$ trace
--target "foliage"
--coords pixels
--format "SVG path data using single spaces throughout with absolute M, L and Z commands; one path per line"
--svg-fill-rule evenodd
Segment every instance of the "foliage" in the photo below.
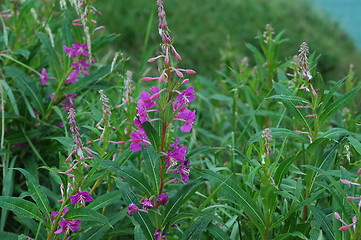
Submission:
M 284 38 L 293 35 L 287 31 L 277 31 L 269 24 L 256 28 L 252 25 L 242 30 L 243 34 L 257 36 L 256 40 L 244 44 L 250 56 L 239 61 L 234 57 L 243 52 L 232 44 L 227 46 L 226 33 L 221 32 L 222 62 L 199 60 L 196 42 L 175 22 L 188 20 L 180 17 L 187 5 L 164 5 L 162 0 L 145 2 L 143 7 L 127 11 L 149 21 L 141 26 L 149 36 L 144 38 L 142 52 L 136 52 L 144 65 L 137 73 L 129 71 L 129 60 L 121 52 L 111 51 L 104 55 L 116 35 L 107 33 L 99 23 L 108 17 L 99 12 L 104 5 L 90 1 L 5 1 L 1 17 L 2 29 L 0 36 L 1 148 L 0 152 L 2 172 L 0 204 L 1 210 L 0 239 L 264 239 L 359 239 L 361 234 L 360 214 L 360 164 L 361 146 L 359 102 L 356 97 L 361 87 L 353 72 L 338 80 L 327 77 L 333 72 L 319 73 L 321 59 L 310 43 L 311 53 L 307 43 L 297 34 L 297 44 Z M 224 1 L 218 7 L 234 8 L 250 2 Z M 153 10 L 153 18 L 159 20 L 158 30 L 154 30 L 147 14 L 140 12 Z M 159 34 L 160 49 L 153 48 L 154 32 Z M 212 71 L 209 75 L 195 74 L 193 67 Z M 125 25 L 137 21 L 124 13 Z M 204 47 L 212 42 L 211 38 L 197 42 Z M 212 4 L 207 2 L 202 11 L 210 12 Z M 188 14 L 196 21 L 196 6 Z M 279 8 L 278 4 L 262 5 L 252 5 Z M 133 24 L 131 31 L 143 32 Z M 329 48 L 320 54 L 334 54 Z M 210 17 L 209 21 L 217 21 L 221 16 Z M 216 55 L 217 49 L 211 49 L 208 53 Z M 187 49 L 181 46 L 189 42 Z
M 304 41 L 308 43 L 312 50 L 321 56 L 318 62 L 318 69 L 326 79 L 335 80 L 342 77 L 348 73 L 350 64 L 354 64 L 354 71 L 360 74 L 360 70 L 357 64 L 360 60 L 358 51 L 349 36 L 335 23 L 312 7 L 308 1 L 298 0 L 299 1 L 277 0 L 272 1 L 264 0 L 225 0 L 221 1 L 211 0 L 205 1 L 173 0 L 165 2 L 170 17 L 169 24 L 178 30 L 173 33 L 176 40 L 176 47 L 185 57 L 185 66 L 197 66 L 199 73 L 208 77 L 224 63 L 231 61 L 239 61 L 243 58 L 250 55 L 245 43 L 250 43 L 256 47 L 258 40 L 254 38 L 266 24 L 271 24 L 277 32 L 286 30 L 286 36 L 288 41 L 283 44 L 280 53 L 281 59 L 289 58 L 296 54 L 299 45 Z M 99 8 L 104 12 L 104 19 L 111 32 L 120 34 L 118 41 L 114 42 L 113 49 L 121 48 L 130 58 L 131 69 L 137 69 L 138 74 L 144 70 L 146 58 L 158 47 L 157 29 L 157 19 L 152 1 L 142 0 L 138 1 L 124 0 L 120 1 L 104 0 L 98 3 Z M 198 57 L 193 57 L 195 53 Z

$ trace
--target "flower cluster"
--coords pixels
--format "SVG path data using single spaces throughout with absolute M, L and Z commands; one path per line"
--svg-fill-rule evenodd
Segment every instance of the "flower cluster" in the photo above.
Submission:
M 191 132 L 196 119 L 196 110 L 189 110 L 189 106 L 196 98 L 194 86 L 186 86 L 190 80 L 184 75 L 191 74 L 195 74 L 195 70 L 179 68 L 177 62 L 183 60 L 173 45 L 173 40 L 170 33 L 166 19 L 166 14 L 164 9 L 163 0 L 157 0 L 158 14 L 159 21 L 158 30 L 162 40 L 161 47 L 161 52 L 158 56 L 148 59 L 149 64 L 150 63 L 161 59 L 161 66 L 158 70 L 160 74 L 156 77 L 144 77 L 140 80 L 147 81 L 158 81 L 157 86 L 153 86 L 147 91 L 143 91 L 137 101 L 137 115 L 134 121 L 136 130 L 130 134 L 131 141 L 130 150 L 134 152 L 139 151 L 153 143 L 153 139 L 148 139 L 147 133 L 149 124 L 159 127 L 158 135 L 160 144 L 154 147 L 157 152 L 161 154 L 162 159 L 159 163 L 160 177 L 160 183 L 158 191 L 158 197 L 156 202 L 152 201 L 154 196 L 140 201 L 142 205 L 141 210 L 135 203 L 131 203 L 128 207 L 127 214 L 132 215 L 139 211 L 146 212 L 153 208 L 157 209 L 161 205 L 168 203 L 168 194 L 164 192 L 164 187 L 170 183 L 185 183 L 189 181 L 189 169 L 190 161 L 186 159 L 187 146 L 180 144 L 180 137 L 175 137 L 175 141 L 172 140 L 177 133 L 177 128 L 182 132 Z M 165 239 L 166 234 L 160 225 L 154 233 L 154 238 L 158 240 Z
M 80 228 L 81 220 L 69 220 L 65 219 L 65 216 L 68 211 L 69 211 L 68 207 L 65 207 L 61 213 L 59 225 L 60 227 L 56 232 L 55 230 L 54 234 L 66 233 L 64 234 L 69 235 L 71 230 L 72 233 L 73 232 L 82 229 Z M 55 211 L 51 213 L 52 220 L 54 221 L 54 220 L 57 216 L 59 213 L 59 211 Z
M 174 150 L 168 150 L 168 152 L 165 156 L 164 160 L 166 163 L 165 167 L 167 168 L 167 173 L 171 172 L 180 174 L 181 180 L 174 178 L 165 184 L 172 182 L 177 182 L 186 183 L 189 179 L 189 162 L 186 158 L 186 155 L 187 147 L 183 146 L 184 145 L 179 145 L 179 138 L 176 138 L 176 141 L 172 144 L 169 145 L 174 148 L 172 149 Z
M 271 130 L 269 128 L 265 128 L 267 129 L 263 130 L 261 137 L 262 138 L 264 139 L 264 146 L 266 150 L 265 156 L 268 156 L 268 158 L 271 154 L 272 148 L 271 150 L 270 143 L 272 142 L 273 138 L 271 134 Z
M 302 78 L 306 81 L 305 83 L 301 85 L 300 89 L 305 91 L 306 92 L 311 92 L 313 97 L 317 98 L 318 95 L 316 91 L 320 89 L 314 89 L 314 88 L 311 82 L 312 76 L 309 69 L 309 65 L 307 56 L 309 52 L 309 50 L 308 46 L 306 42 L 302 42 L 299 52 L 301 53 L 298 56 L 299 66 Z M 311 103 L 303 101 L 301 102 L 307 105 L 302 105 L 296 106 L 297 109 L 301 109 L 312 108 Z M 309 114 L 304 117 L 308 118 L 317 117 L 317 114 Z
M 84 74 L 82 75 L 86 75 L 90 74 L 86 71 L 90 66 L 90 64 L 88 63 L 86 58 L 81 58 L 82 56 L 85 57 L 89 56 L 88 45 L 88 43 L 80 44 L 82 43 L 78 43 L 76 44 L 72 44 L 72 48 L 64 45 L 64 51 L 67 55 L 69 58 L 70 56 L 73 61 L 72 66 L 73 70 L 72 71 L 68 76 L 66 80 L 65 84 L 71 84 L 76 82 L 79 81 L 79 73 Z
M 168 201 L 168 194 L 166 193 L 160 193 L 158 197 L 156 202 L 152 202 L 152 199 L 156 196 L 152 196 L 149 198 L 144 199 L 140 201 L 142 205 L 142 209 L 138 208 L 138 207 L 136 204 L 132 203 L 129 204 L 127 213 L 128 215 L 132 215 L 139 211 L 141 211 L 147 213 L 149 212 L 147 210 L 151 208 L 156 208 L 160 206 L 158 205 L 165 205 Z

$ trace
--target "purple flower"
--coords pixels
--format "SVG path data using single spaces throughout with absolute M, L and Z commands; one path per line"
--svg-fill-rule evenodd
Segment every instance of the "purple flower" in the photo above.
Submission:
M 47 83 L 49 78 L 48 76 L 45 68 L 43 68 L 41 73 L 40 80 L 41 78 L 41 83 L 43 86 Z
M 188 148 L 182 145 L 178 145 L 179 141 L 179 138 L 176 138 L 176 142 L 175 140 L 174 144 L 170 144 L 171 147 L 173 147 L 173 149 L 172 151 L 168 150 L 168 152 L 165 158 L 163 159 L 167 162 L 166 165 L 167 168 L 170 168 L 176 165 L 177 165 L 177 161 L 182 162 L 186 161 L 185 157 L 187 149 Z
M 153 208 L 154 207 L 154 203 L 150 201 L 152 200 L 150 199 L 143 199 L 145 200 L 141 200 L 142 206 L 145 210 L 146 209 Z
M 77 94 L 66 94 L 66 96 L 64 100 L 62 102 L 63 107 L 63 111 L 65 112 L 69 111 L 70 108 L 74 108 L 75 96 L 76 98 Z
M 157 201 L 159 204 L 164 205 L 168 202 L 169 198 L 167 193 L 163 193 L 159 194 Z
M 142 99 L 139 99 L 137 103 L 137 107 L 139 119 L 141 123 L 143 123 L 149 119 L 149 116 L 146 110 L 147 109 L 145 104 L 144 103 Z
M 164 234 L 163 236 L 162 230 L 156 230 L 153 235 L 155 239 L 156 240 L 165 240 L 168 238 L 164 237 L 168 235 L 169 234 Z
M 61 217 L 62 219 L 69 210 L 69 208 L 67 207 L 65 207 L 61 215 Z M 54 220 L 57 215 L 59 212 L 60 211 L 55 211 L 51 213 L 52 220 Z
M 67 55 L 67 56 L 71 57 L 69 56 L 73 56 L 73 49 L 69 47 L 68 48 L 65 44 L 63 47 L 64 51 Z
M 77 70 L 75 70 L 71 72 L 68 76 L 65 83 L 66 84 L 68 84 L 66 85 L 74 83 L 80 80 L 78 78 L 79 71 Z
M 87 43 L 81 44 L 82 43 L 78 43 L 76 44 L 72 44 L 72 48 L 68 47 L 64 45 L 63 48 L 64 48 L 64 52 L 70 57 L 72 57 L 73 60 L 75 60 L 75 57 L 81 55 L 85 56 L 89 56 L 89 52 L 87 51 L 88 47 L 88 45 Z
M 89 52 L 87 51 L 88 47 L 88 44 L 87 43 L 81 44 L 82 43 L 78 43 L 76 44 L 72 44 L 73 50 L 73 56 L 76 55 L 78 55 L 89 56 Z
M 70 231 L 74 232 L 74 231 L 82 229 L 79 226 L 81 222 L 81 220 L 66 220 L 64 219 L 59 223 L 60 229 L 54 232 L 54 234 L 59 234 L 63 232 L 68 235 L 70 232 Z
M 196 115 L 196 110 L 192 111 L 186 108 L 185 109 L 181 111 L 178 113 L 179 117 L 185 120 L 185 124 L 179 128 L 183 132 L 190 132 L 195 121 Z
M 130 205 L 129 203 L 128 210 L 126 213 L 129 215 L 132 215 L 139 211 L 139 209 L 134 203 L 131 203 Z
M 77 194 L 73 195 L 70 195 L 70 199 L 72 204 L 82 203 L 80 204 L 84 206 L 85 206 L 85 202 L 89 202 L 93 201 L 93 199 L 90 194 L 90 193 L 85 191 L 83 192 L 77 191 Z
M 156 104 L 152 98 L 152 95 L 148 92 L 147 91 L 143 91 L 140 95 L 140 100 L 142 101 L 145 108 L 148 109 L 152 108 Z
M 79 61 L 72 64 L 72 66 L 76 71 L 80 72 L 84 75 L 89 75 L 89 74 L 85 69 L 89 68 L 90 64 L 88 64 L 86 59 L 83 59 Z
M 195 87 L 190 86 L 189 87 L 177 96 L 177 100 L 182 104 L 188 105 L 191 102 L 195 99 L 194 88 Z
M 143 143 L 145 147 L 146 146 L 150 144 L 149 140 L 147 138 L 145 131 L 141 128 L 136 132 L 134 132 L 130 134 L 131 140 L 132 141 L 130 145 L 130 150 L 134 152 L 136 152 L 142 149 L 142 145 Z
M 182 183 L 187 183 L 185 182 L 189 181 L 189 175 L 190 171 L 188 167 L 189 166 L 187 166 L 183 164 L 181 164 L 178 169 L 179 170 L 173 171 L 176 173 L 180 173 L 182 181 L 184 182 Z

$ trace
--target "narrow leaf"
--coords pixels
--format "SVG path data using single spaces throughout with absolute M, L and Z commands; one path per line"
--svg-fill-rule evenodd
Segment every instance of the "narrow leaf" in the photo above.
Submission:
M 29 201 L 15 197 L 0 196 L 0 207 L 4 208 L 13 212 L 16 214 L 20 214 L 28 217 L 33 218 L 39 221 L 43 221 L 43 216 L 39 210 L 39 208 L 33 203 Z
M 230 179 L 228 179 L 223 186 L 224 191 L 228 193 L 228 200 L 237 203 L 239 208 L 244 210 L 253 223 L 260 228 L 266 227 L 264 222 L 262 214 L 252 198 L 248 193 L 243 190 L 234 182 Z M 204 177 L 218 185 L 222 183 L 227 178 L 223 175 L 207 170 L 198 173 L 199 175 Z M 197 170 L 192 170 L 195 171 Z
M 43 192 L 40 185 L 36 180 L 27 170 L 19 168 L 15 169 L 19 171 L 26 177 L 26 182 L 28 189 L 29 192 L 36 203 L 39 209 L 43 214 L 45 216 L 49 219 L 50 219 L 50 211 L 51 213 L 50 205 L 49 201 L 47 197 Z

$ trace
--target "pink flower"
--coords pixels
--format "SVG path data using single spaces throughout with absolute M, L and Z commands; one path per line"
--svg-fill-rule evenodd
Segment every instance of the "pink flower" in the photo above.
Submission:
M 148 211 L 143 209 L 139 209 L 134 203 L 132 203 L 128 205 L 128 211 L 126 212 L 128 215 L 132 215 L 139 211 L 141 211 L 147 213 L 148 213 Z
M 61 215 L 61 220 L 69 210 L 69 208 L 67 207 L 65 207 Z M 52 220 L 54 220 L 57 215 L 58 215 L 59 211 L 55 211 L 51 213 Z
M 179 128 L 183 132 L 190 132 L 195 121 L 196 115 L 196 110 L 192 111 L 185 108 L 184 110 L 179 112 L 179 114 L 178 114 L 180 118 L 185 119 L 185 124 Z
M 128 210 L 126 213 L 129 215 L 132 215 L 139 211 L 139 209 L 134 203 L 131 203 L 130 205 L 129 203 Z
M 68 235 L 70 232 L 70 231 L 74 232 L 74 231 L 82 229 L 79 226 L 81 222 L 81 220 L 66 220 L 64 219 L 59 223 L 60 229 L 54 232 L 54 234 L 59 234 L 63 232 Z
M 89 193 L 85 191 L 83 192 L 77 191 L 77 194 L 73 195 L 70 195 L 70 199 L 72 204 L 82 203 L 80 204 L 84 206 L 85 206 L 85 202 L 89 202 L 93 201 L 93 199 L 90 194 L 91 193 Z
M 164 234 L 163 235 L 162 230 L 156 230 L 153 235 L 155 239 L 156 240 L 165 240 L 168 238 L 164 237 L 168 235 L 169 234 Z
M 190 86 L 180 94 L 177 96 L 177 100 L 182 104 L 188 105 L 190 103 L 195 99 L 194 88 L 195 87 Z
M 85 58 L 77 62 L 73 63 L 72 62 L 72 66 L 77 72 L 81 72 L 84 75 L 89 75 L 89 74 L 85 69 L 89 68 L 90 64 L 88 64 L 86 59 Z
M 178 145 L 179 141 L 179 138 L 176 138 L 176 142 L 175 140 L 174 144 L 170 144 L 171 147 L 173 147 L 173 149 L 172 151 L 168 150 L 168 152 L 165 158 L 164 157 L 164 161 L 166 161 L 166 167 L 169 168 L 173 167 L 173 166 L 177 165 L 177 162 L 184 162 L 186 161 L 185 154 L 186 156 L 187 147 L 186 147 L 182 145 Z
M 352 219 L 353 222 L 351 224 L 345 225 L 339 228 L 339 231 L 344 231 L 353 226 L 355 230 L 355 225 L 357 224 L 357 220 L 358 220 L 356 216 L 355 215 Z
M 89 56 L 89 52 L 87 51 L 88 47 L 88 44 L 87 43 L 81 44 L 82 43 L 78 43 L 76 44 L 72 44 L 73 50 L 73 56 L 79 55 L 88 56 Z
M 349 181 L 345 179 L 340 179 L 341 182 L 347 185 L 355 185 L 359 186 L 361 184 L 358 183 Z
M 65 83 L 66 84 L 68 84 L 66 85 L 74 83 L 80 80 L 78 78 L 79 71 L 77 70 L 75 70 L 71 72 L 68 76 Z
M 168 202 L 169 198 L 167 193 L 163 193 L 159 194 L 157 201 L 159 204 L 164 205 Z
M 41 73 L 40 80 L 41 78 L 41 83 L 43 86 L 47 83 L 49 78 L 48 76 L 45 68 L 43 68 Z
M 149 140 L 147 138 L 145 131 L 142 129 L 138 129 L 138 132 L 134 132 L 130 134 L 131 140 L 132 141 L 130 145 L 130 150 L 134 152 L 136 152 L 142 149 L 142 145 L 143 143 L 145 147 L 146 146 L 150 144 Z
M 312 115 L 307 115 L 304 117 L 308 118 L 317 117 L 319 115 L 315 114 L 310 114 Z
M 153 208 L 154 207 L 154 203 L 152 202 L 151 201 L 151 200 L 154 196 L 151 197 L 146 199 L 141 200 L 142 206 L 145 210 L 146 209 Z

